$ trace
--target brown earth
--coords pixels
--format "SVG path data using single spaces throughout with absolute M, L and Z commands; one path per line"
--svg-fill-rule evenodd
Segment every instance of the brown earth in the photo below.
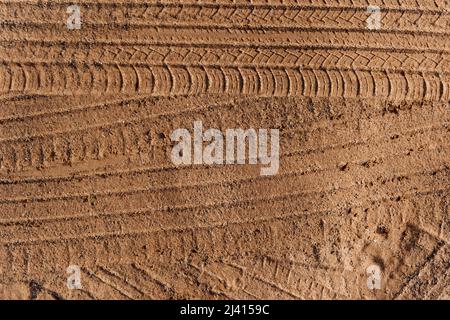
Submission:
M 450 299 L 450 2 L 446 0 L 214 0 L 197 1 L 107 0 L 81 2 L 82 30 L 67 30 L 67 6 L 78 1 L 4 1 L 0 5 L 0 297 L 4 299 L 305 299 Z M 191 127 L 197 119 L 209 128 L 275 128 L 280 130 L 280 171 L 276 176 L 260 176 L 259 165 L 240 165 L 175 167 L 170 160 L 172 130 Z M 367 5 L 381 6 L 383 28 L 377 32 L 366 28 Z M 70 265 L 80 265 L 82 290 L 68 290 L 66 269 Z M 381 289 L 368 290 L 366 268 L 374 264 L 382 270 Z

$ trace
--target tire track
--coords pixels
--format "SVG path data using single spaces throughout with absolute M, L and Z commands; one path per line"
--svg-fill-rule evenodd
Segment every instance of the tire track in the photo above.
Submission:
M 428 164 L 422 160 L 427 160 L 428 156 L 412 160 L 407 158 L 404 168 L 391 172 L 385 164 L 374 165 L 371 169 L 371 180 L 363 182 L 351 180 L 352 175 L 364 173 L 367 169 L 355 167 L 346 174 L 331 172 L 325 175 L 321 172 L 302 173 L 296 170 L 284 172 L 279 176 L 284 180 L 281 184 L 271 177 L 245 177 L 237 179 L 224 179 L 218 182 L 213 180 L 194 184 L 169 186 L 156 186 L 148 188 L 132 188 L 121 191 L 108 191 L 82 195 L 76 194 L 59 197 L 54 196 L 42 198 L 2 200 L 1 207 L 3 212 L 2 226 L 9 227 L 19 225 L 25 222 L 26 228 L 34 227 L 41 228 L 43 222 L 87 219 L 94 218 L 101 220 L 113 215 L 102 215 L 101 211 L 111 212 L 124 211 L 125 215 L 131 203 L 136 204 L 156 204 L 156 207 L 138 205 L 131 212 L 146 210 L 150 212 L 163 208 L 165 211 L 172 212 L 172 208 L 184 208 L 194 206 L 198 206 L 198 200 L 192 202 L 193 194 L 202 195 L 203 204 L 199 205 L 200 210 L 215 203 L 226 202 L 232 199 L 240 199 L 238 203 L 253 199 L 255 194 L 263 197 L 259 200 L 276 198 L 278 194 L 272 194 L 271 190 L 288 193 L 293 190 L 299 190 L 296 194 L 304 197 L 318 198 L 320 194 L 331 198 L 337 194 L 354 194 L 360 197 L 363 191 L 358 189 L 370 189 L 363 192 L 375 194 L 382 192 L 390 195 L 394 198 L 390 189 L 383 191 L 387 182 L 397 184 L 394 194 L 398 194 L 403 187 L 408 194 L 411 185 L 433 186 L 437 190 L 445 190 L 448 185 L 448 167 L 443 169 L 430 169 Z M 410 174 L 408 168 L 413 165 L 421 170 Z M 28 212 L 26 220 L 20 218 L 24 209 Z M 319 182 L 328 188 L 323 190 L 316 187 Z M 438 183 L 434 180 L 438 173 L 443 182 Z M 261 190 L 261 185 L 274 187 L 267 190 Z M 124 205 L 115 199 L 128 199 Z M 16 203 L 22 203 L 21 210 L 17 209 Z M 48 217 L 38 217 L 45 211 Z M 343 185 L 334 181 L 340 180 Z M 61 215 L 62 210 L 65 214 Z
M 139 122 L 124 123 L 120 120 L 116 121 L 121 126 L 104 127 L 85 133 L 76 129 L 70 136 L 67 131 L 64 135 L 56 136 L 49 134 L 46 140 L 29 138 L 20 143 L 4 145 L 1 149 L 2 168 L 19 172 L 26 169 L 55 167 L 55 165 L 77 165 L 82 169 L 81 163 L 91 160 L 116 159 L 125 163 L 125 158 L 132 159 L 134 155 L 141 157 L 141 163 L 147 163 L 151 162 L 164 164 L 168 161 L 167 154 L 170 143 L 166 140 L 173 128 L 168 127 L 168 114 L 157 119 L 149 117 L 154 120 L 152 124 L 143 125 L 140 121 L 148 121 L 142 117 Z M 342 111 L 338 110 L 334 111 L 332 115 L 326 105 L 316 109 L 325 119 L 315 124 L 318 120 L 307 110 L 296 113 L 296 117 L 305 117 L 306 121 L 300 120 L 291 123 L 289 131 L 280 127 L 283 136 L 291 140 L 287 145 L 305 150 L 317 148 L 313 141 L 320 141 L 326 136 L 331 141 L 330 145 L 342 145 L 342 141 L 349 141 L 345 134 L 347 125 L 345 120 L 338 120 L 335 125 L 335 129 L 343 130 L 342 134 L 336 135 L 336 131 L 326 129 L 329 123 L 325 118 L 334 117 L 341 117 L 346 113 L 351 114 L 352 109 L 348 110 L 343 106 Z M 189 127 L 199 117 L 203 118 L 202 113 L 207 112 L 210 121 L 220 122 L 223 117 L 213 108 L 199 109 L 193 113 L 182 112 L 176 115 L 177 127 Z M 426 127 L 441 124 L 444 129 L 447 117 L 446 108 L 435 108 L 428 109 L 429 114 L 423 113 L 416 119 Z M 251 106 L 250 113 L 244 109 L 236 108 L 230 104 L 221 107 L 220 111 L 233 110 L 234 114 L 244 117 L 251 115 L 256 117 L 253 126 L 278 127 L 277 122 L 269 121 L 264 121 L 258 116 L 259 111 Z M 392 125 L 399 129 L 403 128 L 408 132 L 412 132 L 409 127 L 402 123 L 402 119 L 409 116 L 409 112 L 398 119 L 392 118 Z M 378 123 L 378 131 L 386 125 L 381 117 L 376 122 L 365 129 L 372 133 L 374 124 Z M 308 125 L 308 122 L 314 126 L 295 132 L 294 128 L 298 125 Z M 229 124 L 239 127 L 239 123 L 235 119 L 229 118 Z M 354 127 L 364 128 L 365 124 L 360 122 L 354 122 Z M 398 134 L 398 130 L 389 129 L 392 136 Z M 385 111 L 381 108 L 378 115 L 383 115 Z M 50 128 L 47 122 L 42 128 Z M 316 136 L 319 140 L 310 140 Z M 211 123 L 212 127 L 220 124 Z M 358 120 L 352 116 L 353 121 Z
M 448 12 L 450 8 L 448 4 L 445 0 L 441 0 L 430 2 L 391 0 L 316 0 L 278 0 L 274 1 L 256 0 L 250 3 L 230 0 L 216 1 L 189 1 L 182 3 L 183 7 L 189 6 L 211 8 L 223 7 L 234 8 L 264 8 L 268 9 L 277 8 L 335 8 L 339 9 L 346 8 L 357 8 L 364 9 L 371 5 L 380 6 L 390 10 L 394 10 L 420 12 Z M 151 6 L 164 7 L 172 7 L 179 8 L 181 4 L 175 1 L 143 0 L 131 0 L 126 2 L 106 0 L 100 0 L 96 1 L 84 1 L 83 3 L 90 6 L 107 6 L 114 7 L 126 5 L 134 7 L 138 6 L 145 7 Z M 74 3 L 69 0 L 7 0 L 8 5 L 28 4 L 33 5 L 41 4 L 51 8 L 63 5 L 70 5 Z
M 234 66 L 243 68 L 253 66 L 258 67 L 294 67 L 344 69 L 389 70 L 395 71 L 436 73 L 445 74 L 450 70 L 449 54 L 434 54 L 399 52 L 353 50 L 352 52 L 344 52 L 340 49 L 331 49 L 327 50 L 310 48 L 303 50 L 295 50 L 252 48 L 235 49 L 219 48 L 192 48 L 141 46 L 126 47 L 122 46 L 104 46 L 80 52 L 80 46 L 51 46 L 35 45 L 31 51 L 28 45 L 13 46 L 9 45 L 0 45 L 0 56 L 11 57 L 21 56 L 23 60 L 3 60 L 3 64 L 18 63 L 26 65 L 41 64 L 55 64 L 88 65 L 104 64 L 109 65 L 115 64 L 139 66 L 165 65 L 180 66 L 214 66 L 221 67 Z
M 218 230 L 238 227 L 238 231 L 243 225 L 250 230 L 261 227 L 257 225 L 273 221 L 283 221 L 291 219 L 297 219 L 309 217 L 315 217 L 317 220 L 324 216 L 330 215 L 330 210 L 320 211 L 300 212 L 298 210 L 288 210 L 284 207 L 284 212 L 261 217 L 261 211 L 255 213 L 253 208 L 243 208 L 240 210 L 239 218 L 226 221 L 228 222 L 219 221 L 212 223 L 206 225 L 202 223 L 193 226 L 193 221 L 180 227 L 175 227 L 162 229 L 156 223 L 154 229 L 127 231 L 112 232 L 91 234 L 85 234 L 81 237 L 75 235 L 71 236 L 50 238 L 31 239 L 28 237 L 23 240 L 16 240 L 5 245 L 12 250 L 18 249 L 25 246 L 37 247 L 41 252 L 47 248 L 41 246 L 47 243 L 52 243 L 52 247 L 61 246 L 67 246 L 69 242 L 79 243 L 88 240 L 96 242 L 100 242 L 108 239 L 141 238 L 144 242 L 153 244 L 155 240 L 142 238 L 148 235 L 156 236 L 161 233 L 165 234 L 165 240 L 173 242 L 169 247 L 175 248 L 174 244 L 180 244 L 180 239 L 183 233 L 191 234 L 194 229 L 199 231 L 212 229 Z M 414 197 L 424 196 L 428 196 L 437 192 L 435 191 L 423 191 L 414 193 Z M 221 251 L 222 246 L 210 254 L 229 254 L 228 250 Z M 392 201 L 395 197 L 393 199 L 385 198 L 378 198 L 374 203 L 381 201 Z M 352 206 L 353 210 L 364 207 L 364 204 Z M 189 248 L 189 243 L 187 247 L 177 248 L 182 253 Z M 269 244 L 280 242 L 273 239 L 267 240 Z M 121 261 L 129 260 L 125 255 L 121 255 Z M 255 215 L 255 218 L 248 219 L 246 214 Z M 51 251 L 55 253 L 48 252 L 49 256 L 52 256 L 59 251 Z M 187 239 L 181 238 L 181 242 L 188 241 L 189 235 Z M 410 195 L 408 194 L 403 198 L 407 200 Z M 259 239 L 252 239 L 252 244 Z M 300 239 L 308 237 L 299 235 Z M 138 255 L 139 250 L 133 251 Z M 126 253 L 126 248 L 121 249 Z M 178 257 L 183 260 L 183 255 Z M 82 245 L 86 248 L 86 242 Z M 285 252 L 287 248 L 283 246 Z M 176 234 L 171 236 L 170 233 Z M 242 218 L 244 214 L 246 218 Z M 127 244 L 119 241 L 119 243 Z M 88 256 L 86 260 L 90 260 Z M 178 237 L 178 242 L 175 238 Z M 148 219 L 146 223 L 148 226 Z M 219 231 L 218 235 L 220 239 Z M 203 239 L 202 242 L 207 239 Z M 191 249 L 193 244 L 191 243 Z
M 110 254 L 108 262 L 101 256 L 96 257 L 93 261 L 93 255 L 83 255 L 79 256 L 78 262 L 83 265 L 94 265 L 102 262 L 104 259 L 105 263 L 135 261 L 142 259 L 148 261 L 148 258 L 138 252 L 144 253 L 142 245 L 145 244 L 163 252 L 171 251 L 170 255 L 165 257 L 171 261 L 176 257 L 182 259 L 191 253 L 191 248 L 200 246 L 209 252 L 213 256 L 218 257 L 233 254 L 233 247 L 227 232 L 223 233 L 218 228 L 217 235 L 213 237 L 207 236 L 199 230 L 196 238 L 189 231 L 185 233 L 177 233 L 174 235 L 167 234 L 162 238 L 143 238 L 138 242 L 129 243 L 110 240 L 108 245 L 116 254 L 112 256 Z M 51 250 L 47 247 L 42 247 L 34 249 L 30 247 L 24 251 L 22 247 L 12 246 L 8 248 L 11 258 L 6 262 L 9 266 L 14 260 L 16 268 L 16 273 L 21 267 L 21 257 L 25 252 L 32 258 L 38 258 L 46 269 L 51 268 L 55 262 L 65 258 L 57 248 L 68 247 L 71 253 L 82 252 L 94 250 L 97 252 L 102 252 L 101 245 L 102 239 L 98 238 L 94 242 L 79 239 L 71 244 L 65 242 L 61 243 L 54 243 Z M 255 238 L 246 239 L 245 245 L 241 246 L 241 252 L 248 252 L 258 247 L 257 243 L 260 238 Z M 273 241 L 282 235 L 273 235 L 266 238 L 267 248 L 272 248 Z M 245 229 L 229 225 L 225 228 L 233 228 L 233 233 L 242 233 Z M 244 227 L 254 231 L 255 226 L 250 224 Z M 256 230 L 269 230 L 259 224 Z M 286 222 L 284 225 L 290 231 L 292 225 Z M 128 252 L 136 252 L 132 258 L 128 256 Z M 207 245 L 208 242 L 215 244 L 221 247 Z M 285 245 L 279 254 L 287 250 Z M 309 217 L 315 217 L 320 218 L 318 213 Z M 310 228 L 315 228 L 317 224 L 313 223 Z M 46 260 L 42 261 L 42 255 L 45 251 L 44 259 Z M 303 234 L 308 230 L 303 229 Z M 424 205 L 429 206 L 430 202 Z M 314 234 L 315 239 L 318 234 Z M 95 243 L 99 243 L 98 247 Z M 309 259 L 313 259 L 312 255 Z M 311 218 L 310 223 L 313 222 Z M 339 221 L 345 221 L 341 219 Z
M 300 33 L 291 31 L 260 31 L 248 32 L 244 30 L 222 30 L 218 29 L 204 30 L 196 30 L 194 38 L 190 30 L 182 30 L 170 28 L 152 27 L 145 27 L 139 28 L 140 32 L 136 33 L 134 29 L 119 29 L 109 26 L 99 30 L 77 30 L 76 34 L 68 30 L 57 30 L 36 26 L 32 27 L 20 26 L 4 26 L 0 39 L 0 43 L 19 42 L 27 42 L 40 41 L 46 43 L 89 43 L 93 42 L 103 44 L 111 43 L 116 45 L 123 44 L 144 44 L 149 45 L 159 43 L 167 45 L 187 44 L 191 45 L 204 45 L 208 44 L 227 45 L 239 44 L 256 46 L 279 45 L 301 46 L 326 45 L 354 46 L 382 48 L 411 49 L 430 51 L 448 51 L 445 35 L 436 35 L 432 37 L 417 32 L 412 34 L 404 33 L 403 34 L 374 32 L 370 30 L 353 31 L 349 30 L 344 31 L 333 29 L 325 30 L 311 28 Z
M 49 177 L 42 179 L 29 178 L 18 180 L 4 180 L 0 182 L 0 203 L 48 201 L 50 199 L 66 199 L 81 198 L 103 194 L 128 194 L 130 186 L 141 188 L 136 184 L 151 185 L 155 188 L 168 188 L 172 185 L 176 185 L 178 180 L 189 179 L 196 181 L 204 181 L 212 178 L 217 179 L 212 173 L 218 174 L 220 179 L 213 184 L 219 184 L 233 176 L 232 180 L 240 176 L 256 177 L 257 169 L 250 173 L 232 168 L 228 169 L 222 166 L 199 168 L 189 166 L 178 168 L 171 166 L 134 170 L 126 172 L 118 172 L 100 173 L 90 176 Z M 352 140 L 337 145 L 325 146 L 318 149 L 296 149 L 297 144 L 283 145 L 286 151 L 281 154 L 281 163 L 282 169 L 280 174 L 284 177 L 284 170 L 298 169 L 297 175 L 324 174 L 328 172 L 339 171 L 339 166 L 344 163 L 346 167 L 376 165 L 397 160 L 410 156 L 413 145 L 426 145 L 430 139 L 436 141 L 443 141 L 444 145 L 439 148 L 441 154 L 446 149 L 445 138 L 448 134 L 439 127 L 429 127 L 425 129 L 415 129 L 399 133 L 395 141 L 391 140 L 392 135 L 385 135 L 380 139 L 372 139 Z M 89 181 L 92 190 L 90 194 L 77 195 L 76 190 L 81 188 Z M 26 197 L 22 199 L 7 199 L 6 196 L 15 194 L 29 194 L 31 198 Z M 416 158 L 423 152 L 431 152 L 420 149 L 413 154 Z M 320 162 L 320 168 L 311 168 L 309 164 Z M 115 190 L 111 191 L 111 186 L 122 186 L 122 191 Z M 377 156 L 376 150 L 383 151 L 383 156 Z M 346 147 L 344 152 L 340 151 L 344 145 Z M 319 134 L 320 139 L 324 138 L 323 134 Z M 315 141 L 309 143 L 314 146 Z M 306 163 L 305 167 L 300 164 Z M 40 185 L 45 182 L 45 186 Z M 173 175 L 176 171 L 177 175 Z
M 10 75 L 6 80 L 3 91 L 33 94 L 52 94 L 82 95 L 87 93 L 92 95 L 115 94 L 146 94 L 152 96 L 181 96 L 215 94 L 225 94 L 234 96 L 247 95 L 263 97 L 281 97 L 296 96 L 319 97 L 371 98 L 380 97 L 396 101 L 406 100 L 411 101 L 447 101 L 450 96 L 450 75 L 446 74 L 418 72 L 410 73 L 403 71 L 363 69 L 315 68 L 290 68 L 278 67 L 268 68 L 251 66 L 244 68 L 231 66 L 225 67 L 220 66 L 206 67 L 201 65 L 181 66 L 131 66 L 106 65 L 96 66 L 86 65 L 75 67 L 50 64 L 25 64 L 1 64 L 0 71 Z M 241 84 L 252 83 L 256 78 L 260 84 L 258 88 L 250 89 Z M 171 83 L 171 74 L 179 75 L 179 81 Z M 128 77 L 123 77 L 126 69 Z
M 303 28 L 326 28 L 339 29 L 366 28 L 366 21 L 369 16 L 366 8 L 340 7 L 304 7 L 300 8 L 256 6 L 247 7 L 237 6 L 233 8 L 218 5 L 214 8 L 193 4 L 180 4 L 172 6 L 150 5 L 133 7 L 116 5 L 114 7 L 98 4 L 87 8 L 81 7 L 83 14 L 83 26 L 89 28 L 100 28 L 110 24 L 119 27 L 140 27 L 147 26 L 181 28 L 210 28 L 260 30 L 293 30 Z M 432 34 L 446 33 L 446 29 L 450 22 L 450 15 L 445 13 L 408 11 L 401 11 L 397 8 L 383 8 L 384 31 L 409 32 L 428 32 Z M 67 16 L 65 5 L 40 7 L 27 4 L 12 5 L 8 4 L 0 4 L 0 18 L 3 24 L 53 27 L 58 26 L 65 26 Z
M 69 123 L 73 117 L 56 118 L 51 122 L 32 125 L 47 130 L 52 127 L 52 123 L 62 123 L 66 130 L 60 133 L 46 133 L 45 135 L 29 136 L 13 144 L 11 140 L 0 148 L 3 169 L 19 171 L 29 168 L 53 167 L 57 164 L 80 164 L 85 161 L 120 157 L 146 154 L 147 158 L 142 159 L 145 164 L 150 161 L 163 164 L 167 162 L 167 153 L 170 143 L 167 139 L 174 127 L 169 127 L 169 116 L 179 123 L 175 127 L 190 127 L 196 119 L 202 118 L 205 111 L 213 127 L 217 127 L 223 117 L 219 112 L 231 111 L 235 114 L 244 117 L 255 116 L 254 127 L 279 127 L 276 121 L 263 121 L 259 116 L 260 110 L 248 104 L 238 107 L 229 103 L 213 106 L 209 105 L 198 108 L 166 112 L 162 115 L 152 115 L 152 100 L 147 105 L 151 114 L 134 120 L 130 115 L 135 115 L 143 105 L 138 103 L 133 107 L 129 106 L 129 113 L 121 114 L 122 106 L 119 102 L 117 111 L 110 109 L 98 114 L 88 114 L 86 120 L 78 115 L 81 123 Z M 350 110 L 345 106 L 332 112 L 325 106 L 316 106 L 318 117 L 305 108 L 305 101 L 301 101 L 304 109 L 295 113 L 295 118 L 291 119 L 290 128 L 281 128 L 283 146 L 302 150 L 317 149 L 316 142 L 325 138 L 329 139 L 331 145 L 344 145 L 341 141 L 350 141 L 346 135 L 348 131 L 347 127 L 351 122 L 355 128 L 366 130 L 369 134 L 361 136 L 363 140 L 369 138 L 373 131 L 386 127 L 388 123 L 397 129 L 388 129 L 385 134 L 396 135 L 400 129 L 409 134 L 417 130 L 402 122 L 412 115 L 414 110 L 421 111 L 415 118 L 419 126 L 430 127 L 442 126 L 441 130 L 445 130 L 448 117 L 445 105 L 429 107 L 424 110 L 413 108 L 400 117 L 391 119 L 387 124 L 383 116 L 387 112 L 381 106 L 375 116 L 368 114 L 373 123 L 367 126 L 357 115 L 352 115 L 349 123 L 345 115 L 351 115 L 354 110 L 359 114 L 358 107 L 353 106 Z M 89 130 L 80 129 L 70 130 L 72 125 L 77 128 L 83 123 L 89 122 L 88 118 L 101 119 L 109 114 L 115 114 L 120 117 L 114 121 L 112 125 L 95 125 Z M 334 120 L 334 130 L 328 130 L 330 117 L 338 117 L 343 119 Z M 229 126 L 240 127 L 236 119 L 228 118 Z M 265 100 L 258 103 L 261 109 L 269 111 L 273 108 L 264 105 Z M 293 102 L 283 108 L 289 110 L 297 105 Z M 6 128 L 6 132 L 10 132 L 16 124 Z M 326 150 L 326 146 L 321 146 L 318 150 Z M 281 111 L 275 111 L 283 118 Z M 302 126 L 307 128 L 295 131 Z M 368 117 L 363 114 L 358 116 Z M 398 112 L 395 108 L 392 112 Z

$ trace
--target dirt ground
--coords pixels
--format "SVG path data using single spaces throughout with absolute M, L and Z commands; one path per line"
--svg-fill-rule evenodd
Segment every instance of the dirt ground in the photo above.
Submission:
M 94 0 L 86 1 L 4 0 L 0 4 L 0 299 L 450 299 L 450 1 L 442 0 Z M 274 128 L 280 131 L 280 167 L 277 176 L 260 176 L 260 165 L 196 165 L 177 167 L 171 162 L 171 133 L 178 128 L 192 128 L 195 120 L 210 128 Z M 67 27 L 68 6 L 79 3 L 81 29 Z M 368 29 L 369 4 L 381 8 L 381 29 Z M 79 266 L 81 288 L 68 288 L 68 266 Z M 369 288 L 371 266 L 379 269 L 380 287 Z

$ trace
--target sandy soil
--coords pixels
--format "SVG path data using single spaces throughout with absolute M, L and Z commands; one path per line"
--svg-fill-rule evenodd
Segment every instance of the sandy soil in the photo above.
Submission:
M 39 299 L 399 299 L 450 299 L 450 40 L 450 2 L 443 0 L 209 0 L 202 1 L 104 0 L 82 1 L 80 30 L 67 30 L 67 8 L 73 1 L 1 1 L 0 5 L 0 298 Z M 280 130 L 280 169 L 276 176 L 261 176 L 259 165 L 174 166 L 169 155 L 173 146 L 170 135 L 176 128 L 189 128 L 200 119 L 209 128 L 275 128 Z M 368 4 L 381 7 L 382 29 L 377 31 L 367 29 Z M 68 266 L 80 266 L 82 289 L 72 290 L 67 287 Z M 369 290 L 367 267 L 378 266 L 381 272 L 381 288 Z

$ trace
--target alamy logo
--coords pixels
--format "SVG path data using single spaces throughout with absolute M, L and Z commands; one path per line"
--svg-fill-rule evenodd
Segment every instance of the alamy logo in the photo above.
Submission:
M 382 28 L 381 21 L 381 11 L 380 7 L 376 6 L 368 6 L 367 9 L 367 13 L 371 14 L 370 15 L 366 20 L 367 24 L 367 28 L 370 30 L 379 30 Z
M 371 265 L 366 269 L 367 279 L 367 286 L 369 290 L 373 290 L 377 289 L 377 290 L 381 289 L 381 268 L 377 265 Z
M 67 275 L 68 273 L 67 281 L 67 285 L 68 289 L 74 290 L 78 289 L 82 289 L 81 280 L 81 270 L 79 266 L 75 265 L 70 265 L 67 269 Z
M 72 5 L 68 7 L 67 8 L 66 12 L 70 15 L 69 16 L 66 23 L 67 29 L 72 30 L 77 30 L 81 29 L 81 11 L 79 6 L 77 5 Z
M 244 129 L 227 129 L 224 135 L 219 129 L 209 129 L 203 132 L 203 125 L 201 121 L 194 121 L 194 127 L 193 138 L 188 129 L 183 128 L 177 129 L 172 133 L 171 138 L 173 142 L 179 142 L 173 147 L 171 156 L 172 162 L 176 165 L 207 164 L 205 165 L 240 164 L 255 164 L 259 163 L 266 166 L 261 168 L 261 175 L 274 175 L 278 173 L 279 165 L 279 129 L 270 129 L 270 155 L 268 144 L 269 144 L 268 129 L 259 129 L 258 132 L 254 129 L 242 130 Z

